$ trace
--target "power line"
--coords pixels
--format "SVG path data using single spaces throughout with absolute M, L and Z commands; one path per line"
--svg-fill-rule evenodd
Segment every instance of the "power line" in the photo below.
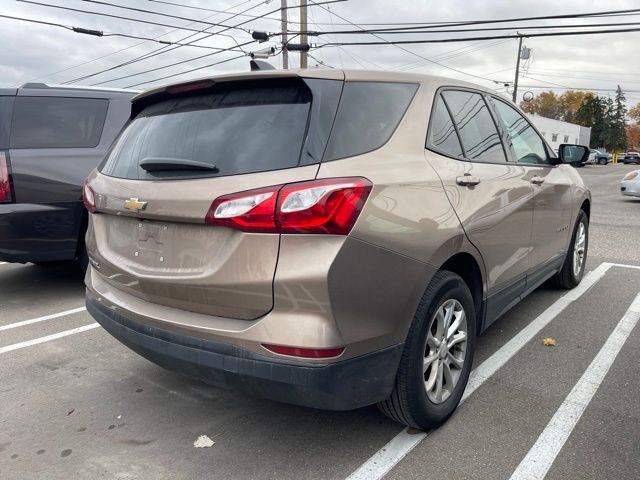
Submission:
M 467 55 L 477 51 L 511 42 L 511 38 L 506 40 L 499 40 L 495 42 L 491 42 L 484 45 L 479 46 L 475 44 L 468 45 L 464 47 L 448 51 L 430 58 L 438 61 L 447 60 L 463 55 Z M 417 62 L 412 62 L 398 67 L 394 67 L 394 70 L 399 69 L 406 71 L 416 68 L 425 61 L 419 61 Z M 493 72 L 485 75 L 491 75 L 494 73 L 499 73 L 502 71 L 510 70 L 513 68 L 509 67 L 508 69 L 504 69 L 497 72 Z
M 119 64 L 99 71 L 91 74 L 76 78 L 64 83 L 72 83 L 94 77 L 94 76 L 126 66 L 160 55 L 173 51 L 181 47 L 175 47 L 171 48 L 161 48 Z M 229 29 L 222 29 L 216 32 L 206 32 L 212 27 L 208 27 L 195 33 L 182 38 L 181 41 L 186 40 L 200 33 L 207 33 L 204 37 L 190 41 L 189 44 L 209 38 L 214 35 L 218 35 L 228 30 Z M 266 1 L 263 1 L 242 11 L 245 12 L 252 10 L 266 3 Z M 242 44 L 238 44 L 234 37 L 236 44 L 241 50 L 243 46 L 253 43 L 252 41 Z M 227 21 L 239 15 L 239 13 L 235 13 L 230 17 L 225 20 Z M 113 79 L 93 84 L 96 85 L 113 81 Z M 247 20 L 237 25 L 242 25 L 253 20 Z M 205 57 L 206 55 L 191 59 L 196 60 Z M 236 6 L 248 3 L 246 1 Z M 273 12 L 269 12 L 263 15 L 267 15 Z M 148 73 L 146 71 L 139 73 Z M 130 75 L 125 78 L 127 78 L 134 75 Z
M 412 26 L 427 25 L 444 25 L 460 23 L 462 21 L 442 21 L 438 22 L 428 21 L 417 21 L 415 22 L 390 22 L 368 23 L 358 23 L 362 26 L 391 26 L 408 25 Z M 176 6 L 184 8 L 189 8 L 203 11 L 220 12 L 222 11 L 209 8 L 161 0 L 147 0 L 151 2 Z M 637 15 L 637 13 L 631 12 L 626 13 L 608 14 L 592 14 L 590 15 L 596 17 L 617 16 L 624 16 Z M 347 22 L 343 23 L 339 22 L 312 22 L 318 26 L 323 25 L 329 26 L 342 25 L 353 25 Z M 264 17 L 264 19 L 276 21 L 280 22 L 280 19 L 275 17 Z M 289 20 L 290 23 L 300 24 L 300 22 L 293 20 Z M 240 16 L 253 17 L 250 15 L 243 15 Z
M 584 13 L 570 14 L 552 15 L 529 17 L 521 17 L 501 19 L 475 20 L 469 20 L 454 22 L 448 22 L 445 27 L 441 24 L 430 22 L 426 25 L 422 25 L 398 28 L 396 27 L 381 29 L 360 29 L 366 31 L 366 33 L 381 33 L 398 30 L 414 30 L 463 26 L 499 23 L 510 23 L 520 21 L 547 20 L 550 19 L 567 19 L 591 17 L 606 16 L 624 13 L 636 13 L 640 12 L 640 8 L 634 9 Z M 352 30 L 350 31 L 345 31 L 329 32 L 333 34 L 339 33 L 341 34 L 352 33 L 360 33 Z
M 170 52 L 181 47 L 174 47 L 166 49 L 162 48 L 120 64 L 97 72 L 70 80 L 64 83 L 72 83 L 90 78 L 109 71 L 136 63 L 140 61 Z M 235 25 L 218 31 L 208 33 L 203 37 L 192 42 L 200 41 L 215 35 L 219 35 L 233 27 L 237 27 L 249 23 L 257 18 L 251 18 Z M 160 67 L 143 71 L 138 73 L 104 81 L 92 85 L 98 85 L 154 71 L 167 67 Z M 230 17 L 225 20 L 227 21 L 270 1 L 266 0 L 239 13 L 235 13 Z M 265 13 L 256 17 L 261 18 L 280 11 L 282 9 L 279 8 Z M 214 54 L 210 54 L 197 57 L 177 63 L 186 63 L 203 58 Z M 341 2 L 348 0 L 323 0 L 322 4 Z M 254 42 L 252 41 L 246 43 L 240 44 L 232 37 L 238 48 L 242 49 L 243 45 L 244 46 Z M 205 33 L 210 27 L 203 30 L 194 30 L 198 33 Z M 191 35 L 180 40 L 184 40 L 193 36 Z M 170 66 L 176 65 L 172 63 Z
M 129 17 L 85 10 L 62 6 L 43 3 L 31 0 L 15 0 L 19 2 L 52 8 L 81 13 L 125 20 L 152 25 L 196 32 L 200 32 L 201 30 L 196 29 L 185 26 L 181 26 L 157 22 L 149 20 L 145 20 Z M 230 35 L 223 35 L 232 38 L 234 38 Z M 198 21 L 197 21 L 193 23 L 203 23 Z M 82 0 L 85 1 L 89 0 Z
M 179 3 L 160 0 L 147 0 L 154 3 L 165 4 L 184 8 L 188 8 L 202 11 L 206 11 L 218 13 L 227 13 L 227 11 L 218 10 L 199 6 L 184 4 Z M 274 20 L 280 22 L 281 19 L 274 17 L 262 17 L 246 14 L 239 13 L 238 16 L 248 17 L 250 18 L 257 19 L 259 18 L 269 20 Z
M 519 31 L 528 30 L 553 29 L 576 28 L 612 27 L 636 25 L 640 25 L 640 22 L 628 22 L 622 23 L 618 22 L 616 23 L 610 23 L 596 24 L 592 23 L 584 24 L 562 25 L 531 25 L 533 26 L 520 25 L 505 27 L 492 27 L 438 30 L 412 30 L 408 31 L 404 30 L 368 30 L 356 31 L 352 30 L 346 31 L 333 31 L 321 32 L 312 31 L 306 32 L 308 36 L 337 35 L 359 35 L 373 33 L 383 33 L 387 35 L 401 34 L 405 35 L 410 34 L 430 34 L 453 33 L 488 31 L 508 31 L 515 30 Z
M 574 73 L 597 74 L 613 74 L 621 76 L 629 76 L 638 77 L 638 73 L 634 72 L 634 73 L 627 72 L 627 73 L 615 71 L 605 70 L 596 71 L 586 70 L 564 69 L 551 69 L 538 67 L 533 70 L 536 72 L 553 72 L 557 74 L 560 73 Z
M 81 27 L 66 25 L 58 23 L 45 21 L 34 19 L 4 15 L 0 15 L 1 18 L 19 21 L 63 28 L 76 33 L 85 34 L 98 37 L 121 37 L 142 40 L 146 42 L 153 42 L 167 45 L 190 46 L 200 48 L 218 50 L 218 48 L 209 46 L 185 44 L 177 42 L 159 40 L 156 38 L 145 37 L 115 32 L 106 32 L 99 30 L 85 28 Z
M 392 45 L 401 50 L 412 55 L 439 66 L 474 78 L 478 78 L 487 81 L 496 82 L 495 80 L 469 73 L 446 65 L 410 50 L 397 44 L 399 42 L 391 42 L 374 33 L 369 33 L 373 36 L 382 40 L 384 42 L 378 42 L 378 44 L 387 44 Z M 365 29 L 342 16 L 311 0 L 310 3 L 314 5 L 320 6 L 320 8 L 360 29 L 364 30 Z M 335 43 L 336 46 L 345 46 L 350 44 L 341 44 Z
M 417 27 L 426 25 L 443 26 L 453 26 L 460 23 L 464 24 L 471 21 L 417 21 L 413 22 L 380 22 L 376 23 L 370 22 L 369 23 L 363 22 L 359 22 L 359 26 L 415 26 Z M 589 17 L 619 17 L 638 16 L 640 13 L 634 12 L 629 12 L 625 13 L 603 14 L 590 14 Z M 343 23 L 339 22 L 331 23 L 324 22 L 317 25 L 327 25 L 331 26 L 336 25 L 353 25 L 350 23 Z M 291 21 L 294 23 L 301 23 L 299 22 Z
M 211 26 L 215 26 L 227 28 L 237 28 L 248 33 L 248 30 L 233 26 L 228 25 L 221 23 L 217 23 L 201 20 L 165 13 L 157 12 L 149 10 L 126 6 L 98 0 L 80 0 L 84 2 L 107 6 L 121 9 L 149 14 L 182 20 L 197 23 L 203 23 Z
M 196 10 L 216 12 L 222 12 L 219 10 L 204 7 L 173 2 L 162 0 L 148 0 L 148 1 L 161 4 L 165 4 L 185 8 L 196 9 Z M 281 22 L 281 19 L 276 17 L 258 17 L 251 15 L 243 14 L 239 16 L 250 17 L 255 19 L 262 18 L 266 20 L 271 20 Z M 349 25 L 348 23 L 340 24 L 335 23 L 331 22 L 332 23 L 312 22 L 318 26 L 323 25 Z M 301 22 L 292 20 L 288 20 L 289 23 L 293 23 L 300 24 Z M 300 8 L 297 6 L 295 7 L 288 7 L 291 8 Z M 326 3 L 332 3 L 331 1 Z M 345 1 L 347 0 L 340 0 Z
M 508 39 L 524 37 L 527 38 L 541 37 L 564 36 L 589 35 L 596 34 L 640 32 L 640 28 L 627 28 L 623 29 L 597 30 L 593 31 L 585 30 L 573 32 L 529 33 L 525 34 L 503 35 L 476 37 L 453 38 L 435 39 L 404 40 L 375 42 L 332 42 L 318 45 L 314 48 L 319 48 L 329 46 L 363 45 L 376 45 L 391 44 L 395 45 L 410 44 L 447 43 L 471 41 L 481 41 L 499 39 Z
M 621 79 L 618 78 L 614 79 L 588 76 L 575 76 L 563 74 L 564 75 L 554 74 L 542 73 L 535 70 L 530 72 L 538 76 L 549 77 L 569 78 L 576 79 L 590 80 L 610 82 L 615 82 L 619 83 Z M 636 81 L 629 79 L 622 79 L 626 83 L 640 83 L 640 80 Z M 638 75 L 634 75 L 637 77 Z
M 95 83 L 90 85 L 95 86 L 100 85 L 117 81 L 161 70 L 175 66 L 187 63 L 204 58 L 206 58 L 227 51 L 235 51 L 230 48 L 228 49 L 223 49 L 219 51 L 212 54 L 208 54 L 197 57 L 176 62 L 170 64 L 157 67 L 140 72 L 129 74 Z M 241 44 L 242 47 L 254 42 L 252 40 L 245 43 Z M 240 56 L 247 56 L 247 54 L 244 54 Z M 145 83 L 150 83 L 148 82 L 142 82 Z
M 46 74 L 30 80 L 28 81 L 33 81 L 49 77 L 80 67 L 122 52 L 128 50 L 135 48 L 147 42 L 143 41 L 133 45 L 120 49 L 111 52 L 89 60 L 52 72 Z M 153 38 L 158 39 L 169 34 L 176 32 L 179 29 L 174 29 L 159 35 Z M 254 0 L 246 0 L 236 5 L 231 6 L 228 10 L 233 9 L 252 1 Z M 207 19 L 216 15 L 211 15 L 204 18 Z M 178 40 L 183 41 L 188 37 Z M 190 27 L 190 24 L 186 25 Z
M 242 55 L 230 58 L 210 64 L 203 66 L 184 71 L 174 74 L 161 77 L 155 79 L 127 86 L 124 88 L 131 88 L 142 85 L 155 82 L 166 79 L 189 73 L 207 68 L 224 63 L 239 59 L 245 57 L 245 55 Z
M 589 91 L 598 92 L 614 92 L 617 90 L 614 88 L 597 88 L 575 87 L 569 87 L 567 86 L 557 87 L 542 85 L 521 85 L 522 88 L 534 89 L 561 90 Z M 640 93 L 640 90 L 632 89 L 623 89 L 624 93 Z

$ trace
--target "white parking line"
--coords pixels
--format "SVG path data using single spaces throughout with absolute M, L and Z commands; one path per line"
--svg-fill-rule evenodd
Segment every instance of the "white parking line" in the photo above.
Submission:
M 98 323 L 93 323 L 46 336 L 30 340 L 2 347 L 0 347 L 0 354 L 47 342 L 71 335 L 94 329 L 100 326 Z
M 86 311 L 86 307 L 77 308 L 57 313 L 39 317 L 10 324 L 0 326 L 0 331 L 3 331 L 24 326 L 40 322 L 57 318 L 81 312 Z
M 467 399 L 470 395 L 510 359 L 571 303 L 579 298 L 602 277 L 614 265 L 607 263 L 602 263 L 594 270 L 586 274 L 579 286 L 562 296 L 536 318 L 532 322 L 487 359 L 471 373 L 468 384 L 462 398 L 461 403 Z M 426 432 L 413 433 L 408 429 L 404 429 L 349 476 L 346 480 L 367 480 L 380 479 L 385 475 L 427 436 Z
M 640 318 L 640 293 L 639 293 L 606 342 L 579 380 L 565 399 L 531 449 L 511 476 L 511 480 L 542 480 L 545 476 L 568 438 L 598 389 L 632 331 Z

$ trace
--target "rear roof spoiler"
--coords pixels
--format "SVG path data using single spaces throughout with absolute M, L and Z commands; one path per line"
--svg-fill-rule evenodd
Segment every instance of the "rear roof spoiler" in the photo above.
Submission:
M 263 70 L 210 77 L 206 77 L 179 83 L 171 84 L 151 89 L 132 98 L 132 118 L 147 106 L 172 96 L 172 89 L 176 92 L 189 90 L 189 86 L 208 83 L 210 88 L 216 84 L 256 80 L 261 79 L 292 78 L 312 78 L 336 80 L 344 80 L 344 71 L 335 69 L 314 69 L 292 70 Z

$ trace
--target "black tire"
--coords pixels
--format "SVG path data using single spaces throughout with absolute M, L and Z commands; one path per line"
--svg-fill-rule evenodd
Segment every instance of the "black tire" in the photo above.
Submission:
M 598 163 L 601 165 L 607 165 L 607 160 L 603 158 L 602 158 L 598 160 Z
M 439 271 L 434 276 L 421 300 L 407 336 L 391 396 L 378 404 L 379 409 L 391 419 L 417 429 L 432 429 L 444 423 L 456 409 L 464 392 L 470 373 L 475 349 L 476 331 L 476 316 L 473 298 L 469 289 L 461 277 L 449 271 Z M 436 404 L 429 398 L 425 386 L 425 374 L 423 367 L 426 350 L 426 342 L 431 322 L 437 310 L 450 300 L 456 300 L 464 311 L 467 322 L 467 339 L 464 351 L 464 359 L 457 382 L 444 401 Z
M 554 282 L 557 287 L 564 289 L 570 289 L 576 287 L 581 281 L 584 274 L 588 251 L 589 231 L 589 222 L 586 213 L 581 209 L 574 227 L 569 248 L 566 255 L 565 260 L 561 269 L 554 278 Z M 574 255 L 576 247 L 576 238 L 581 224 L 585 227 L 585 237 L 583 258 L 579 272 L 576 274 L 574 271 Z

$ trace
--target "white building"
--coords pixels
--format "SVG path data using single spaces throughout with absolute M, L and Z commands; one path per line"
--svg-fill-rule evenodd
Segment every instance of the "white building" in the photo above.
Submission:
M 529 116 L 537 129 L 542 133 L 546 140 L 552 147 L 553 149 L 557 150 L 560 144 L 577 144 L 589 147 L 590 143 L 591 128 L 553 119 L 547 118 L 534 114 Z

